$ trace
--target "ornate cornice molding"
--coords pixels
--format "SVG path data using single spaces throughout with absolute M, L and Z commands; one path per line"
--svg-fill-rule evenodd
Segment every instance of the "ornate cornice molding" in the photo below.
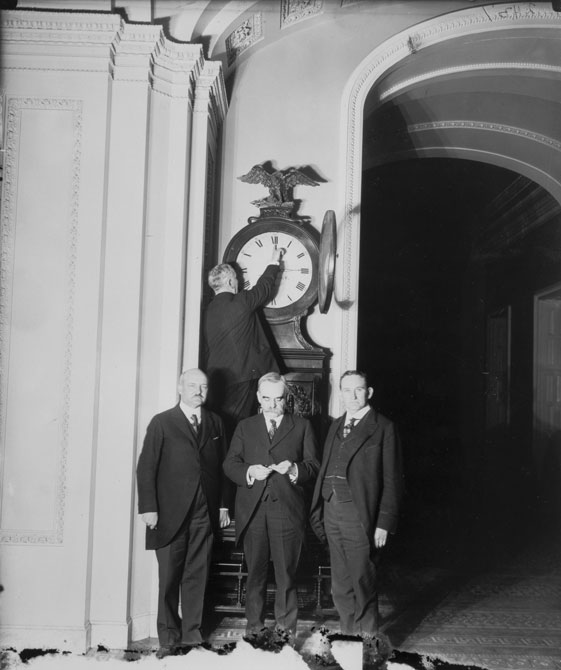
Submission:
M 9 70 L 74 72 L 106 72 L 111 45 L 123 21 L 121 17 L 113 14 L 84 14 L 44 12 L 29 10 L 7 10 L 0 13 L 0 30 L 2 37 L 2 68 Z
M 196 79 L 200 76 L 204 66 L 203 50 L 201 45 L 183 44 L 169 41 L 162 32 L 153 52 L 151 65 L 150 82 L 154 91 L 173 98 L 187 98 L 192 100 L 194 96 L 194 87 Z
M 67 460 L 73 351 L 75 288 L 75 280 L 78 236 L 80 176 L 82 145 L 82 101 L 69 99 L 13 97 L 7 99 L 6 146 L 2 213 L 0 222 L 2 241 L 0 272 L 0 284 L 4 289 L 0 294 L 0 369 L 2 373 L 2 381 L 0 385 L 0 434 L 4 435 L 6 420 L 6 381 L 10 343 L 10 322 L 13 272 L 15 248 L 16 210 L 18 183 L 18 156 L 22 113 L 26 110 L 62 111 L 72 114 L 73 134 L 72 157 L 72 176 L 69 225 L 67 237 L 66 260 L 65 332 L 63 360 L 63 375 L 60 442 L 59 446 L 53 526 L 51 530 L 35 530 L 17 529 L 0 531 L 0 542 L 14 544 L 62 544 L 63 537 L 66 494 Z M 0 470 L 0 481 L 4 481 L 4 472 Z
M 110 44 L 122 23 L 121 17 L 115 14 L 47 12 L 42 12 L 31 10 L 4 10 L 0 15 L 0 26 L 3 44 L 8 45 L 12 42 L 29 42 L 61 44 L 72 43 L 77 43 L 85 45 L 98 44 Z
M 160 26 L 145 24 L 128 24 L 123 22 L 111 46 L 110 74 L 114 80 L 122 81 L 139 82 L 147 81 L 150 61 L 154 49 L 162 34 L 162 30 Z
M 226 114 L 227 108 L 227 101 L 221 63 L 217 61 L 205 61 L 203 72 L 196 83 L 195 96 L 194 111 L 200 113 L 208 114 L 210 122 L 216 128 L 223 120 Z

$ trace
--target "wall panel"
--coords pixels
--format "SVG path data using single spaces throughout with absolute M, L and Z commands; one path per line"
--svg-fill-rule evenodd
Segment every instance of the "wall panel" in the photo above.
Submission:
M 65 483 L 72 347 L 75 251 L 77 228 L 77 190 L 75 182 L 79 169 L 79 149 L 81 138 L 81 101 L 14 97 L 7 100 L 7 145 L 4 202 L 2 221 L 2 284 L 5 288 L 0 304 L 1 356 L 3 370 L 1 403 L 3 439 L 2 499 L 0 522 L 2 542 L 62 543 L 63 538 Z

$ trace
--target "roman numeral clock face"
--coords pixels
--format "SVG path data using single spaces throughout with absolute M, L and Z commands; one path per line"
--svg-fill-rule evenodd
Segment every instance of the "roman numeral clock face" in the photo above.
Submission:
M 291 311 L 292 306 L 300 305 L 304 297 L 309 297 L 314 288 L 315 279 L 314 262 L 310 248 L 310 242 L 301 240 L 294 235 L 280 231 L 268 231 L 255 234 L 247 241 L 241 247 L 235 259 L 240 268 L 243 275 L 243 289 L 249 289 L 253 287 L 270 261 L 275 247 L 284 249 L 277 282 L 277 289 L 274 297 L 266 306 L 267 311 L 272 310 L 276 313 Z

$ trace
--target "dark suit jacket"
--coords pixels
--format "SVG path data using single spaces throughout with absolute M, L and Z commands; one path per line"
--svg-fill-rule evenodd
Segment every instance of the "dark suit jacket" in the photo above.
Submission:
M 311 424 L 307 419 L 286 413 L 271 443 L 269 439 L 264 416 L 259 414 L 240 421 L 233 436 L 229 451 L 224 462 L 224 472 L 237 485 L 235 522 L 237 540 L 240 540 L 263 493 L 266 481 L 256 481 L 250 488 L 247 483 L 247 472 L 250 465 L 257 464 L 267 465 L 288 460 L 297 464 L 299 476 L 295 484 L 291 483 L 288 474 L 284 475 L 274 472 L 268 478 L 271 489 L 284 507 L 288 517 L 292 520 L 295 530 L 304 538 L 307 516 L 307 507 L 304 489 L 305 484 L 312 483 L 316 476 L 319 468 L 316 439 Z
M 149 424 L 137 467 L 137 481 L 139 501 L 139 513 L 158 512 L 157 530 L 146 529 L 146 549 L 162 548 L 171 541 L 184 520 L 200 483 L 207 502 L 211 524 L 215 531 L 218 527 L 218 521 L 223 479 L 222 464 L 225 456 L 226 446 L 222 421 L 216 414 L 201 408 L 201 423 L 198 439 L 179 405 L 154 416 Z
M 398 519 L 398 513 L 403 487 L 401 449 L 394 425 L 390 420 L 371 409 L 355 427 L 347 439 L 347 448 L 352 451 L 347 470 L 347 480 L 362 524 L 371 543 L 373 542 L 376 527 L 395 533 Z M 312 500 L 311 524 L 321 541 L 326 541 L 323 519 L 323 499 L 321 494 L 323 480 L 336 436 L 343 426 L 345 414 L 331 424 L 325 443 L 322 463 L 316 483 Z
M 227 292 L 216 294 L 206 309 L 204 327 L 206 364 L 205 369 L 211 380 L 211 386 L 218 384 L 230 385 L 258 378 L 270 371 L 279 371 L 279 367 L 256 311 L 270 300 L 274 294 L 276 278 L 279 270 L 278 266 L 273 264 L 268 266 L 253 288 L 241 291 L 236 294 Z

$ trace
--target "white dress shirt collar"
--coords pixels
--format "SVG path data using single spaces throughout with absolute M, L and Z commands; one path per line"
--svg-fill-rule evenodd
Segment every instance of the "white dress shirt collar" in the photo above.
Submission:
M 344 425 L 349 423 L 350 419 L 355 419 L 355 424 L 357 423 L 370 411 L 371 407 L 367 404 L 365 407 L 358 411 L 354 414 L 350 415 L 347 412 L 345 416 Z
M 271 426 L 271 420 L 274 420 L 276 424 L 276 428 L 278 429 L 284 416 L 284 414 L 282 414 L 276 417 L 270 417 L 270 418 L 265 415 L 264 416 L 266 422 L 267 430 L 269 430 Z
M 196 414 L 199 425 L 200 425 L 201 421 L 201 407 L 193 408 L 182 402 L 180 402 L 180 408 L 189 421 L 191 422 L 191 417 Z

